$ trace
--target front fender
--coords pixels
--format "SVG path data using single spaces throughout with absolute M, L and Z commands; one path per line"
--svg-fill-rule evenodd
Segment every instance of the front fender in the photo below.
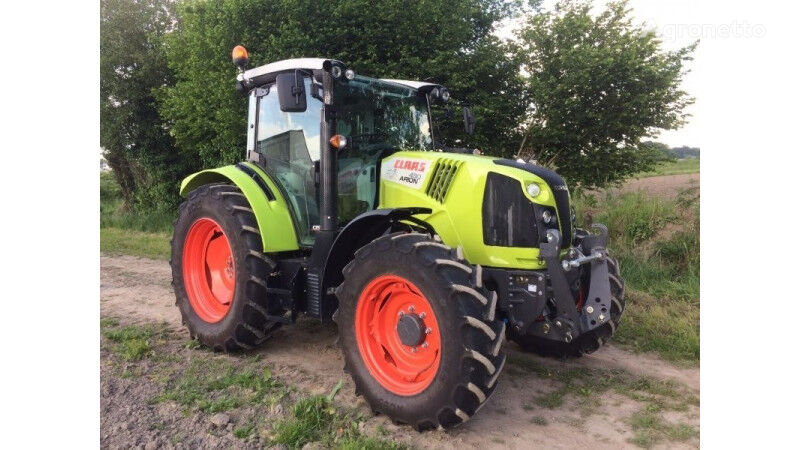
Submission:
M 264 252 L 274 252 L 299 250 L 298 240 L 291 213 L 284 198 L 276 184 L 257 165 L 250 163 L 240 163 L 238 164 L 200 171 L 185 178 L 181 183 L 180 194 L 184 198 L 192 191 L 201 186 L 213 183 L 231 183 L 235 185 L 242 191 L 255 215 L 261 236 Z

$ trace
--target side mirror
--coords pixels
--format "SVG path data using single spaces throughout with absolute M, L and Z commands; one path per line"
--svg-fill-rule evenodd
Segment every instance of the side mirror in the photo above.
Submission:
M 468 106 L 463 106 L 463 113 L 465 130 L 467 134 L 472 135 L 474 131 L 475 122 L 475 118 Z
M 306 96 L 303 77 L 299 71 L 291 73 L 286 73 L 277 75 L 276 80 L 276 85 L 278 92 L 279 102 L 281 111 L 286 112 L 303 112 L 307 110 Z

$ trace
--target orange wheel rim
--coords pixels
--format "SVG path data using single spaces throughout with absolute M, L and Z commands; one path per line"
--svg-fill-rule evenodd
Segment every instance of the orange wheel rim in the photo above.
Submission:
M 370 373 L 384 388 L 397 395 L 408 396 L 420 393 L 429 386 L 437 374 L 441 357 L 441 336 L 434 312 L 428 300 L 414 284 L 403 278 L 395 275 L 383 275 L 372 280 L 363 290 L 358 300 L 355 318 L 355 331 L 358 347 L 363 360 Z
M 190 304 L 197 315 L 203 320 L 210 323 L 216 323 L 223 319 L 230 309 L 233 300 L 235 288 L 235 267 L 230 243 L 219 224 L 210 218 L 200 218 L 192 224 L 186 237 L 183 250 L 183 275 L 185 287 Z

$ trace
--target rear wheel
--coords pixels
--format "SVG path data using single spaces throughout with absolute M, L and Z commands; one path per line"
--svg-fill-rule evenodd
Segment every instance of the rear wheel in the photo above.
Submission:
M 618 263 L 614 258 L 608 257 L 609 282 L 611 289 L 611 320 L 604 325 L 581 335 L 570 343 L 542 338 L 537 336 L 515 334 L 511 328 L 508 333 L 508 338 L 521 346 L 524 350 L 544 356 L 555 357 L 566 357 L 571 356 L 575 357 L 594 352 L 604 345 L 617 329 L 625 308 L 624 289 L 624 283 L 620 276 Z M 576 302 L 580 306 L 580 301 Z
M 486 290 L 480 279 L 480 269 L 465 262 L 455 250 L 420 233 L 397 233 L 381 237 L 360 249 L 344 270 L 344 282 L 335 290 L 340 304 L 336 315 L 345 361 L 345 369 L 353 378 L 357 393 L 364 396 L 374 411 L 385 414 L 397 422 L 410 424 L 419 430 L 441 427 L 447 428 L 462 423 L 477 411 L 494 391 L 505 360 L 501 349 L 506 325 L 495 317 L 496 294 Z
M 192 337 L 215 350 L 233 351 L 251 348 L 263 342 L 279 324 L 268 319 L 283 313 L 278 300 L 271 300 L 267 292 L 266 280 L 275 267 L 274 263 L 263 254 L 262 242 L 254 214 L 243 194 L 234 185 L 214 184 L 201 187 L 190 193 L 188 199 L 181 205 L 173 234 L 171 262 L 176 303 Z

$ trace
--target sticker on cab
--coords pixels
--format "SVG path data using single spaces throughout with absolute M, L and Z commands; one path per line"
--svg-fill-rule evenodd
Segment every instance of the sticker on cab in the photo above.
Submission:
M 408 186 L 417 189 L 421 189 L 424 184 L 425 178 L 431 165 L 431 161 L 420 159 L 400 157 L 396 157 L 390 159 L 383 164 L 381 170 L 381 179 Z

